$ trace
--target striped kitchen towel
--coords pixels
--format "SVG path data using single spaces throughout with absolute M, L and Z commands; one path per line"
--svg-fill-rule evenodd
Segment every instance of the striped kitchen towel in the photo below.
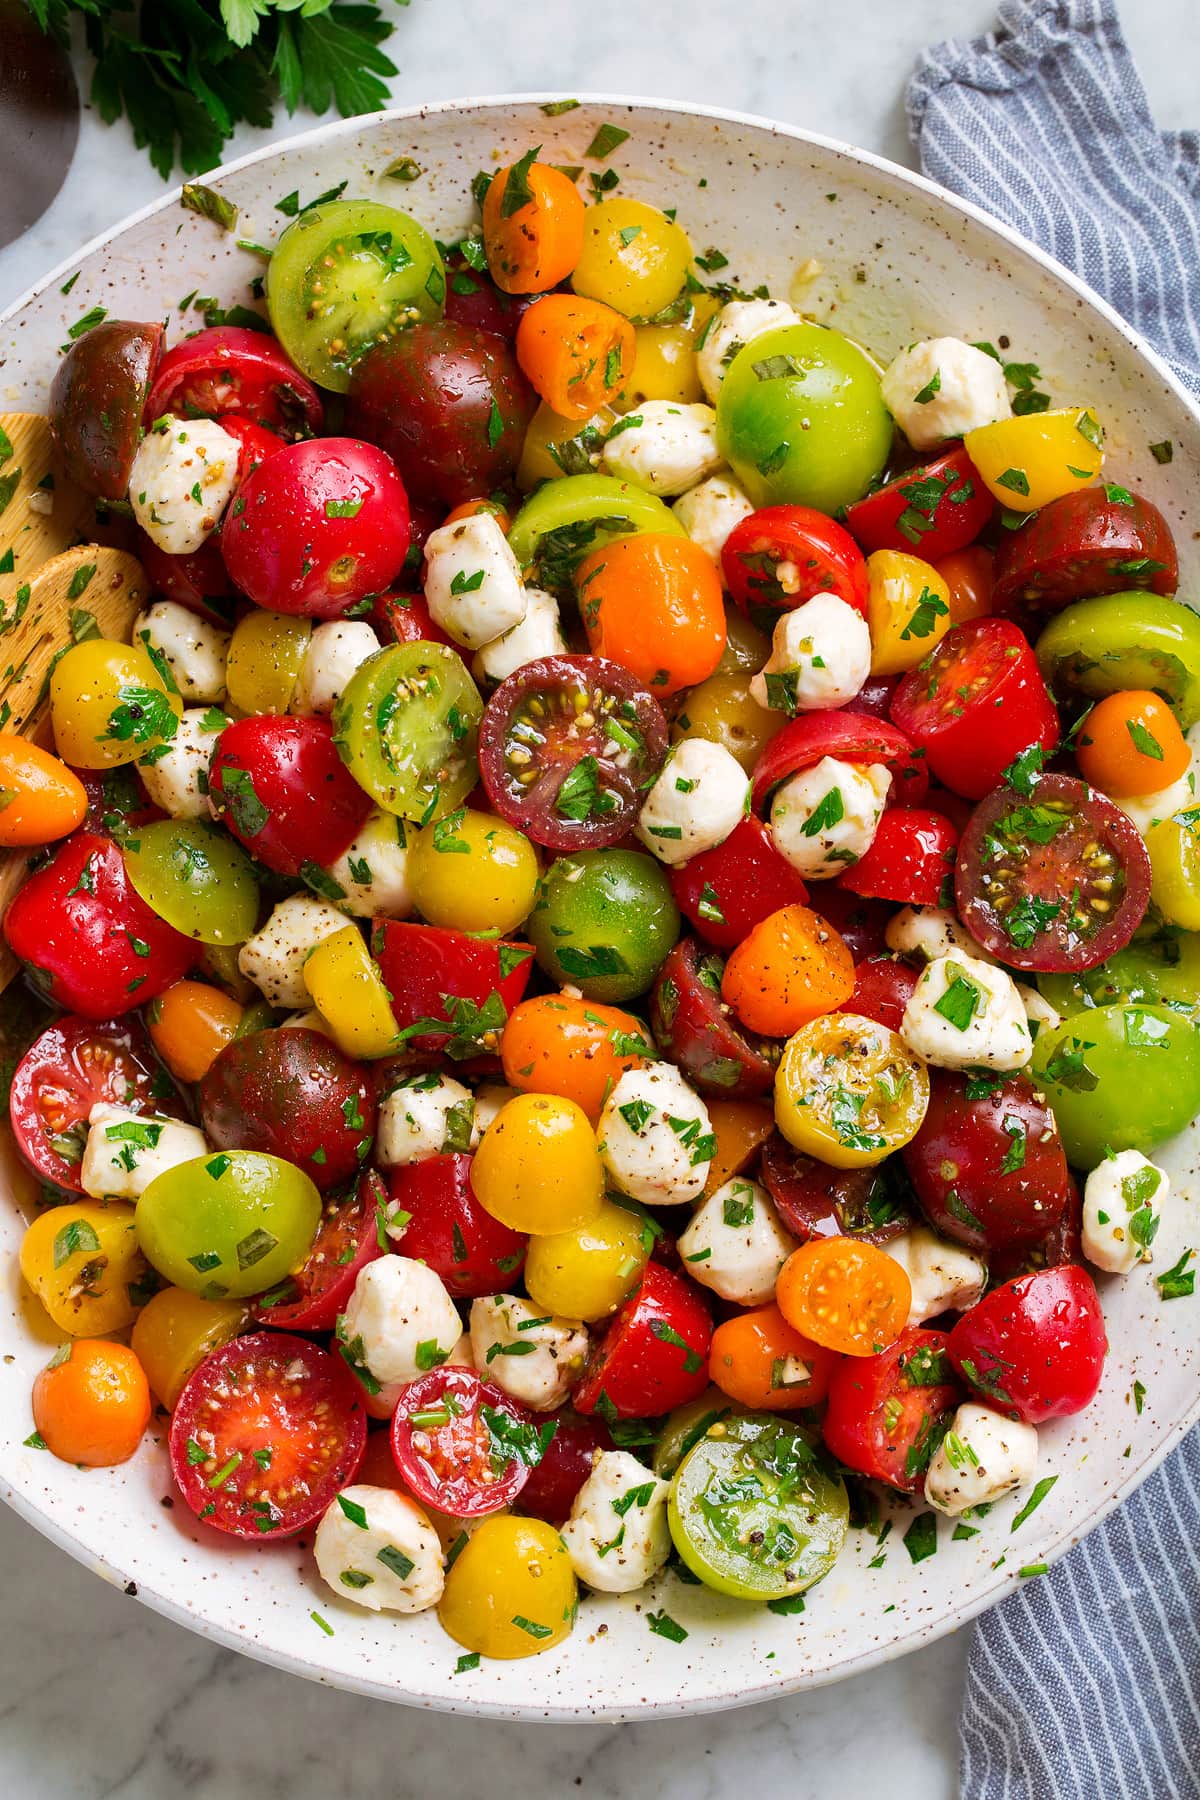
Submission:
M 931 48 L 920 60 L 907 95 L 911 131 L 927 175 L 1009 223 L 1074 269 L 1153 342 L 1191 391 L 1200 394 L 1200 132 L 1159 134 L 1122 34 L 1114 0 L 1000 0 L 998 31 L 974 43 L 955 39 Z M 1052 1569 L 984 1616 L 972 1635 L 960 1725 L 962 1800 L 1192 1800 L 1200 1794 L 1200 1429 L 1175 1452 L 1130 1500 Z

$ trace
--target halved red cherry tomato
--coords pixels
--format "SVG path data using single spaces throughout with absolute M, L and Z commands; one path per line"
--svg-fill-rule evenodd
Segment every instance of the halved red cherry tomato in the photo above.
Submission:
M 959 834 L 948 818 L 930 809 L 891 807 L 883 812 L 874 840 L 859 862 L 841 876 L 842 885 L 862 896 L 915 905 L 938 905 L 952 886 Z
M 827 1449 L 850 1469 L 904 1492 L 917 1492 L 923 1485 L 925 1474 L 944 1433 L 944 1426 L 964 1395 L 946 1351 L 947 1334 L 910 1326 L 883 1352 L 871 1357 L 842 1360 L 834 1370 L 822 1429 Z
M 457 1518 L 477 1518 L 497 1511 L 515 1501 L 541 1454 L 541 1435 L 523 1406 L 469 1369 L 450 1367 L 433 1370 L 404 1387 L 392 1423 L 392 1448 L 397 1467 L 415 1498 Z
M 637 1288 L 622 1305 L 601 1340 L 593 1347 L 582 1379 L 573 1394 L 576 1409 L 585 1414 L 599 1413 L 603 1419 L 653 1417 L 697 1399 L 708 1385 L 708 1361 L 712 1335 L 711 1315 L 695 1286 L 655 1261 L 647 1263 Z
M 724 581 L 739 609 L 768 633 L 779 614 L 790 611 L 817 594 L 831 593 L 866 616 L 868 579 L 865 558 L 847 530 L 826 515 L 800 504 L 765 507 L 739 522 L 721 550 Z
M 922 1127 L 901 1153 L 922 1209 L 932 1225 L 944 1236 L 976 1250 L 994 1251 L 1041 1241 L 1056 1226 L 1067 1205 L 1069 1179 L 1066 1159 L 1052 1112 L 1043 1095 L 1025 1075 L 969 1077 L 947 1071 L 932 1070 L 929 1104 Z
M 754 810 L 761 813 L 776 788 L 785 780 L 814 766 L 827 756 L 850 762 L 885 764 L 893 773 L 892 802 L 898 805 L 918 805 L 923 798 L 929 781 L 926 763 L 905 734 L 891 722 L 840 710 L 807 713 L 789 722 L 765 748 L 754 769 L 752 799 Z
M 768 915 L 787 905 L 808 903 L 808 890 L 798 872 L 779 854 L 763 821 L 753 817 L 740 821 L 730 836 L 714 849 L 691 858 L 686 864 L 668 871 L 673 896 L 682 913 L 705 941 L 721 948 L 731 949 Z
M 197 945 L 152 912 L 130 884 L 119 844 L 82 829 L 64 842 L 45 865 L 27 879 L 12 901 L 4 920 L 4 935 L 12 952 L 25 963 L 37 988 L 57 1005 L 91 1020 L 112 1019 L 155 997 L 183 975 L 197 958 Z
M 279 1157 L 301 1168 L 323 1193 L 355 1176 L 369 1152 L 376 1121 L 376 1094 L 364 1067 L 345 1055 L 322 1031 L 290 1028 L 255 1031 L 234 1038 L 218 1055 L 199 1085 L 198 1100 L 205 1133 L 213 1145 L 222 1149 L 245 1149 Z
M 864 898 L 854 894 L 837 882 L 824 881 L 819 884 L 819 893 L 810 897 L 810 906 L 836 928 L 857 963 L 870 956 L 883 954 L 886 949 L 886 927 L 895 910 L 889 903 Z
M 1081 1411 L 1089 1405 L 1099 1386 L 1108 1347 L 1101 1304 L 1092 1278 L 1082 1267 L 1066 1264 L 1022 1276 L 993 1290 L 958 1321 L 949 1337 L 948 1354 L 959 1374 L 981 1398 L 1011 1416 L 1033 1424 Z
M 384 594 L 375 601 L 372 612 L 372 621 L 382 643 L 435 642 L 457 647 L 433 620 L 423 595 Z
M 559 1526 L 567 1519 L 576 1495 L 591 1474 L 595 1452 L 612 1449 L 613 1442 L 606 1425 L 599 1419 L 581 1417 L 571 1410 L 550 1415 L 556 1427 L 554 1436 L 541 1460 L 531 1472 L 517 1499 L 518 1510 Z
M 875 1020 L 893 1030 L 898 1031 L 905 1010 L 917 983 L 918 971 L 909 964 L 890 955 L 875 955 L 859 961 L 855 969 L 855 988 L 849 1000 L 839 1009 Z
M 349 1194 L 326 1195 L 317 1234 L 305 1263 L 282 1284 L 256 1301 L 251 1312 L 256 1321 L 278 1330 L 311 1332 L 332 1330 L 349 1299 L 360 1271 L 384 1252 L 380 1239 L 379 1216 L 387 1198 L 383 1182 L 375 1171 L 364 1171 Z
M 442 1050 L 456 1060 L 466 1060 L 482 1052 L 495 1052 L 507 1017 L 523 996 L 533 968 L 529 945 L 477 938 L 460 931 L 405 921 L 377 921 L 372 932 L 372 953 L 378 962 L 400 1032 L 412 1050 Z
M 1015 624 L 998 618 L 982 618 L 952 628 L 919 667 L 910 670 L 901 681 L 892 702 L 892 721 L 927 754 L 930 772 L 951 791 L 978 800 L 1000 781 L 1003 772 L 1019 753 L 1034 745 L 1048 756 L 1059 742 L 1059 719 L 1028 640 Z
M 63 1189 L 81 1193 L 79 1167 L 86 1142 L 90 1109 L 101 1102 L 151 1113 L 179 1111 L 177 1092 L 169 1076 L 156 1063 L 139 1019 L 96 1024 L 77 1017 L 65 1017 L 46 1028 L 24 1054 L 13 1073 L 9 1102 L 11 1122 L 19 1151 L 37 1175 Z
M 219 536 L 213 533 L 196 552 L 185 555 L 174 555 L 163 550 L 146 534 L 139 529 L 134 551 L 142 565 L 154 594 L 175 601 L 224 628 L 228 627 L 232 615 L 234 588 L 221 554 Z
M 210 769 L 210 801 L 215 814 L 251 853 L 276 873 L 293 876 L 327 867 L 344 852 L 366 819 L 372 803 L 339 758 L 327 719 L 262 715 L 236 720 L 218 737 Z
M 285 446 L 285 438 L 243 414 L 230 413 L 223 416 L 220 422 L 224 430 L 236 439 L 239 445 L 237 476 L 239 484 L 262 462 Z
M 924 466 L 910 470 L 847 508 L 846 523 L 850 533 L 867 554 L 883 549 L 917 555 L 931 563 L 972 543 L 992 517 L 995 504 L 962 444 Z
M 1124 812 L 1082 782 L 1063 774 L 1046 774 L 1031 785 L 1028 796 L 1007 787 L 996 788 L 977 808 L 961 843 L 956 878 L 958 914 L 977 941 L 1003 962 L 1020 969 L 1081 971 L 1098 966 L 1128 943 L 1144 917 L 1150 896 L 1151 865 L 1143 840 Z
M 1139 494 L 1110 484 L 1083 488 L 1052 501 L 1017 532 L 1006 534 L 996 554 L 994 598 L 997 609 L 1039 615 L 1058 610 L 1074 600 L 1142 587 L 1160 595 L 1174 595 L 1178 586 L 1178 555 L 1170 527 L 1158 508 Z
M 914 1223 L 905 1181 L 896 1179 L 900 1167 L 893 1158 L 875 1167 L 837 1169 L 795 1149 L 776 1131 L 763 1148 L 761 1176 L 787 1229 L 802 1243 L 814 1238 L 844 1235 L 880 1245 L 903 1233 Z
M 773 1084 L 779 1046 L 743 1028 L 720 996 L 726 959 L 693 937 L 684 937 L 670 952 L 653 987 L 650 1010 L 651 1024 L 660 1047 L 684 1071 L 701 1093 L 728 1099 L 751 1099 L 768 1092 Z
M 621 840 L 635 823 L 647 787 L 661 767 L 667 750 L 668 728 L 659 704 L 628 670 L 608 659 L 590 656 L 551 656 L 526 664 L 501 683 L 486 705 L 480 730 L 479 759 L 483 784 L 494 809 L 544 847 L 561 852 L 605 847 Z
M 484 1209 L 476 1198 L 470 1180 L 472 1155 L 448 1152 L 389 1172 L 391 1243 L 406 1257 L 423 1262 L 439 1276 L 453 1298 L 469 1298 L 513 1291 L 525 1261 L 528 1237 L 502 1224 Z
M 292 1537 L 320 1517 L 338 1490 L 353 1482 L 365 1451 L 367 1426 L 357 1384 L 344 1363 L 309 1340 L 289 1334 L 263 1332 L 233 1339 L 210 1354 L 190 1376 L 177 1402 L 170 1429 L 171 1470 L 186 1503 L 196 1517 L 219 1531 L 250 1540 Z
M 323 406 L 318 390 L 292 363 L 272 336 L 247 327 L 218 326 L 203 330 L 175 345 L 160 361 L 143 414 L 147 425 L 166 413 L 182 417 L 204 416 L 219 419 L 231 413 L 241 414 L 286 438 L 307 437 L 322 430 Z

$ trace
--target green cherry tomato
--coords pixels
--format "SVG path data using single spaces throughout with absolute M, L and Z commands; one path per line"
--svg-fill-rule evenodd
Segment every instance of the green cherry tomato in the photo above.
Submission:
M 879 377 L 865 354 L 840 333 L 804 322 L 763 333 L 737 353 L 721 387 L 716 411 L 719 446 L 755 505 L 802 504 L 830 514 L 862 497 L 884 466 L 892 446 L 893 424 L 882 400 Z
M 139 1245 L 148 1262 L 173 1284 L 212 1299 L 253 1295 L 275 1286 L 303 1263 L 311 1248 L 321 1216 L 321 1198 L 311 1179 L 293 1165 L 272 1155 L 238 1149 L 207 1154 L 171 1168 L 154 1179 L 137 1202 L 135 1224 Z
M 129 880 L 138 894 L 155 913 L 181 932 L 207 944 L 241 944 L 253 933 L 258 919 L 259 889 L 249 857 L 228 835 L 207 822 L 192 820 L 165 820 L 144 825 L 123 839 L 123 852 Z
M 1200 1111 L 1200 1033 L 1190 1020 L 1166 1006 L 1112 1005 L 1075 1014 L 1053 1029 L 1042 1028 L 1035 1043 L 1032 1070 L 1056 1117 L 1068 1163 L 1087 1171 L 1099 1165 L 1109 1150 L 1135 1149 L 1145 1154 L 1184 1128 Z
M 586 554 L 615 538 L 647 532 L 687 535 L 670 509 L 659 498 L 615 477 L 581 474 L 548 481 L 520 508 L 509 531 L 509 545 L 531 581 L 552 591 L 570 590 L 573 570 Z
M 408 215 L 378 202 L 355 200 L 307 208 L 282 235 L 267 266 L 266 291 L 272 326 L 287 352 L 306 375 L 324 387 L 345 393 L 356 364 L 372 346 L 411 324 L 441 318 L 447 285 L 441 255 L 426 229 Z
M 1042 994 L 1061 1015 L 1068 1016 L 1089 1009 L 1130 1002 L 1145 1005 L 1161 1004 L 1181 1013 L 1194 1014 L 1200 1006 L 1200 934 L 1166 927 L 1133 942 L 1098 967 L 1078 973 L 1040 972 L 1036 981 Z
M 653 1466 L 655 1474 L 665 1480 L 670 1480 L 684 1458 L 714 1424 L 718 1424 L 740 1409 L 716 1387 L 709 1387 L 699 1398 L 676 1409 L 665 1420 L 654 1449 Z
M 1081 696 L 1091 701 L 1128 689 L 1154 690 L 1172 705 L 1184 730 L 1200 720 L 1200 617 L 1182 602 L 1138 590 L 1081 600 L 1065 608 L 1050 621 L 1036 643 L 1036 655 L 1044 677 L 1059 697 Z
M 848 1500 L 844 1483 L 826 1465 L 801 1426 L 778 1415 L 730 1415 L 686 1453 L 672 1481 L 668 1504 L 670 1533 L 680 1557 L 703 1583 L 717 1591 L 747 1600 L 774 1601 L 804 1591 L 831 1570 L 844 1543 L 848 1522 Z
M 478 689 L 457 653 L 446 645 L 419 641 L 388 646 L 369 658 L 354 673 L 334 711 L 334 737 L 338 752 L 358 783 L 385 811 L 423 824 L 443 817 L 461 804 L 478 780 L 476 751 L 483 704 Z
M 616 848 L 587 851 L 559 858 L 545 876 L 527 928 L 542 969 L 559 985 L 573 984 L 589 999 L 618 1003 L 647 991 L 679 934 L 679 914 L 662 868 L 648 855 Z

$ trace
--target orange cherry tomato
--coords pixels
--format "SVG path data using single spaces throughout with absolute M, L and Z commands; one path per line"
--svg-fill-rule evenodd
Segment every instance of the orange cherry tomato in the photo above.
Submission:
M 600 302 L 566 294 L 550 294 L 536 302 L 524 312 L 515 340 L 519 365 L 541 399 L 560 417 L 576 420 L 588 419 L 620 392 L 633 370 L 636 353 L 636 337 L 633 325 L 610 307 Z
M 994 557 L 991 551 L 981 545 L 972 545 L 945 556 L 933 565 L 948 587 L 951 624 L 956 626 L 972 619 L 989 615 L 993 610 Z
M 150 1387 L 140 1361 L 129 1347 L 106 1340 L 80 1338 L 63 1347 L 35 1379 L 32 1396 L 34 1424 L 51 1452 L 62 1460 L 91 1467 L 108 1467 L 128 1460 L 137 1449 L 151 1417 Z
M 492 179 L 483 202 L 483 236 L 489 271 L 497 286 L 509 294 L 540 293 L 559 285 L 573 272 L 583 250 L 585 213 L 584 203 L 573 182 L 555 166 L 533 162 L 513 182 L 514 166 L 503 167 Z
M 208 983 L 184 979 L 173 984 L 149 1004 L 146 1015 L 153 1044 L 176 1079 L 195 1083 L 203 1078 L 222 1048 L 235 1037 L 246 1010 L 238 1001 Z
M 717 1327 L 712 1339 L 709 1362 L 710 1378 L 729 1398 L 753 1410 L 796 1411 L 824 1400 L 839 1355 L 801 1334 L 790 1326 L 774 1303 L 732 1317 Z
M 911 1303 L 911 1282 L 901 1264 L 872 1244 L 840 1236 L 813 1240 L 799 1247 L 781 1268 L 776 1287 L 776 1301 L 785 1320 L 802 1335 L 825 1348 L 853 1356 L 872 1356 L 894 1343 L 906 1325 Z
M 596 1122 L 609 1095 L 622 1074 L 657 1055 L 644 1027 L 633 1015 L 616 1008 L 564 994 L 550 994 L 521 1002 L 510 1015 L 501 1038 L 500 1051 L 506 1081 L 520 1092 L 549 1094 L 573 1101 Z
M 591 553 L 578 566 L 574 579 L 591 651 L 626 666 L 659 698 L 699 684 L 715 672 L 725 648 L 727 633 L 721 584 L 715 563 L 699 545 L 688 538 L 667 533 L 647 532 L 617 539 Z
M 732 1177 L 743 1172 L 775 1130 L 774 1109 L 753 1101 L 706 1099 L 706 1103 L 716 1146 L 704 1191 L 706 1197 L 714 1193 Z
M 755 926 L 729 956 L 722 982 L 722 997 L 749 1029 L 767 1036 L 788 1037 L 812 1020 L 839 1009 L 852 995 L 855 984 L 854 958 L 841 936 L 823 918 L 805 906 L 793 903 L 772 913 Z
M 21 847 L 41 845 L 68 835 L 82 823 L 87 810 L 87 793 L 75 773 L 59 758 L 14 733 L 0 732 L 0 847 Z
M 462 503 L 454 508 L 443 522 L 446 526 L 480 514 L 488 514 L 495 518 L 502 531 L 507 535 L 511 524 L 510 515 L 498 502 L 489 498 L 481 498 Z
M 1168 704 L 1149 690 L 1127 690 L 1102 698 L 1091 710 L 1076 741 L 1076 758 L 1081 773 L 1089 784 L 1110 796 L 1123 797 L 1155 792 L 1177 781 L 1189 767 L 1190 753 L 1181 729 Z

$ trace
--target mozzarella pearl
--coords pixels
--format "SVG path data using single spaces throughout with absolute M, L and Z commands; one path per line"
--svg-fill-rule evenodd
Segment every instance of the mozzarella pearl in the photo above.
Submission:
M 940 1237 L 925 1225 L 915 1225 L 911 1230 L 881 1246 L 909 1275 L 912 1293 L 908 1325 L 919 1325 L 948 1311 L 966 1311 L 982 1297 L 987 1278 L 987 1264 L 980 1256 Z
M 214 421 L 205 419 L 185 420 L 170 418 L 146 432 L 132 462 L 128 494 L 137 521 L 156 545 L 169 554 L 181 555 L 195 553 L 215 529 L 238 483 L 240 442 Z
M 346 927 L 346 917 L 330 903 L 308 894 L 293 894 L 277 904 L 264 925 L 242 945 L 238 955 L 238 970 L 257 986 L 271 1006 L 289 1009 L 307 1009 L 311 1000 L 302 974 L 309 953 L 327 936 Z
M 345 892 L 340 904 L 344 911 L 360 917 L 405 918 L 413 911 L 413 902 L 409 874 L 409 851 L 405 821 L 378 808 L 372 811 L 347 849 L 330 867 L 329 872 Z
M 750 693 L 762 708 L 782 710 L 792 717 L 797 713 L 841 707 L 858 693 L 870 674 L 871 646 L 867 622 L 858 610 L 836 596 L 820 593 L 781 617 L 774 627 L 771 655 L 761 672 L 751 677 Z
M 216 702 L 226 694 L 226 668 L 230 634 L 183 606 L 168 600 L 158 600 L 138 615 L 132 628 L 131 642 L 143 644 L 165 662 L 184 701 Z
M 711 320 L 697 351 L 697 368 L 701 384 L 710 402 L 715 406 L 728 367 L 743 347 L 765 332 L 801 322 L 798 314 L 787 303 L 761 299 L 730 302 Z
M 210 820 L 208 772 L 217 737 L 230 720 L 216 708 L 185 708 L 178 721 L 174 737 L 156 750 L 153 760 L 140 762 L 138 771 L 150 800 L 171 818 Z
M 662 863 L 676 867 L 723 842 L 746 816 L 751 781 L 735 757 L 723 746 L 697 737 L 681 740 L 669 757 L 643 804 L 636 829 L 638 837 Z
M 984 961 L 994 961 L 990 953 L 981 947 L 952 911 L 932 906 L 905 906 L 892 916 L 885 929 L 885 939 L 889 948 L 900 954 L 928 961 L 956 952 Z
M 334 1593 L 370 1611 L 408 1613 L 424 1611 L 438 1603 L 445 1584 L 443 1554 L 437 1533 L 414 1501 L 395 1490 L 356 1483 L 333 1500 L 317 1527 L 312 1549 L 319 1573 Z
M 668 1483 L 658 1478 L 626 1451 L 606 1451 L 596 1454 L 591 1474 L 578 1492 L 561 1534 L 577 1576 L 597 1592 L 630 1593 L 644 1586 L 666 1563 L 672 1547 L 667 1515 Z
M 604 446 L 601 460 L 608 473 L 666 499 L 681 494 L 723 467 L 724 459 L 717 445 L 716 416 L 711 406 L 650 399 L 615 425 Z
M 755 510 L 753 503 L 735 479 L 730 474 L 721 473 L 712 476 L 681 495 L 671 510 L 691 540 L 697 543 L 719 567 L 725 543 L 737 525 Z
M 1003 1071 L 1023 1067 L 1032 1058 L 1032 1038 L 1022 1002 L 1012 978 L 1000 967 L 957 952 L 933 959 L 922 972 L 904 1012 L 899 1032 L 910 1049 L 933 1065 L 956 1070 L 979 1067 Z
M 707 1106 L 671 1063 L 659 1062 L 623 1073 L 602 1111 L 598 1129 L 598 1145 L 602 1159 L 615 1185 L 625 1194 L 648 1205 L 679 1203 L 696 1199 L 703 1191 L 715 1146 Z
M 527 604 L 524 618 L 477 652 L 472 663 L 472 671 L 478 681 L 499 683 L 528 663 L 548 656 L 565 654 L 568 648 L 562 632 L 558 602 L 552 595 L 538 588 L 526 588 L 525 595 Z
M 482 512 L 433 531 L 425 542 L 425 597 L 434 621 L 458 643 L 475 651 L 506 633 L 525 618 L 527 597 L 518 563 L 494 515 Z
M 1171 1188 L 1168 1174 L 1135 1150 L 1126 1150 L 1107 1158 L 1087 1176 L 1083 1194 L 1082 1239 L 1083 1253 L 1092 1264 L 1109 1274 L 1127 1274 L 1139 1263 L 1152 1261 L 1151 1243 Z
M 381 1384 L 408 1382 L 447 1360 L 462 1335 L 460 1317 L 441 1279 L 425 1263 L 394 1254 L 386 1254 L 367 1264 L 359 1273 L 339 1329 L 339 1339 Z
M 969 1401 L 958 1408 L 950 1431 L 933 1457 L 925 1482 L 925 1498 L 933 1508 L 953 1518 L 969 1509 L 992 1502 L 1033 1480 L 1037 1468 L 1038 1442 L 1035 1426 L 1010 1420 L 987 1407 Z
M 469 1151 L 477 1141 L 474 1122 L 474 1099 L 469 1089 L 449 1076 L 423 1072 L 406 1076 L 380 1104 L 375 1143 L 376 1162 L 385 1167 L 408 1166 L 441 1154 Z
M 882 764 L 853 764 L 828 756 L 812 767 L 793 776 L 777 790 L 771 805 L 770 832 L 777 851 L 805 878 L 830 879 L 858 861 L 872 845 L 891 787 L 891 772 Z
M 678 1240 L 678 1249 L 690 1277 L 727 1300 L 746 1306 L 762 1306 L 773 1298 L 779 1269 L 798 1245 L 784 1227 L 765 1187 L 736 1176 L 702 1202 Z
M 902 352 L 890 363 L 881 380 L 882 399 L 911 445 L 918 450 L 929 449 L 972 430 L 1011 416 L 1011 406 L 1002 366 L 994 357 L 957 338 L 947 337 L 917 343 Z
M 474 1299 L 470 1315 L 470 1340 L 474 1364 L 488 1379 L 534 1411 L 551 1411 L 561 1406 L 581 1374 L 588 1349 L 588 1334 L 581 1321 L 556 1316 L 546 1317 L 527 1299 L 509 1293 Z
M 180 1121 L 138 1113 L 122 1107 L 102 1102 L 93 1106 L 89 1114 L 89 1129 L 79 1175 L 85 1193 L 96 1199 L 137 1200 L 158 1174 L 205 1154 L 209 1147 L 202 1131 Z
M 360 666 L 380 650 L 379 640 L 371 626 L 362 620 L 339 619 L 314 625 L 308 640 L 290 709 L 295 714 L 310 716 L 331 714 L 351 678 Z

